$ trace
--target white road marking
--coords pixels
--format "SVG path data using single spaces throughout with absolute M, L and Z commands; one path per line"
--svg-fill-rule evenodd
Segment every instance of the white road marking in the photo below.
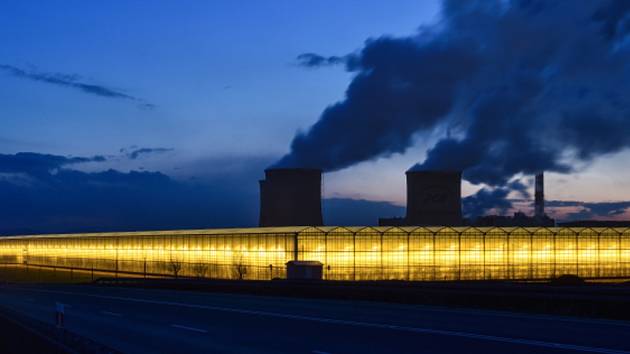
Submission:
M 122 314 L 108 311 L 101 311 L 101 313 L 112 316 L 117 317 L 122 317 Z
M 207 331 L 205 330 L 192 327 L 175 324 L 172 324 L 171 327 L 179 328 L 182 329 L 196 332 L 203 333 L 207 333 Z
M 630 354 L 630 351 L 612 349 L 542 341 L 529 339 L 507 337 L 488 335 L 457 331 L 386 324 L 358 321 L 336 319 L 302 315 L 296 315 L 272 312 L 213 306 L 183 303 L 177 302 L 126 297 L 106 295 L 89 294 L 55 290 L 29 289 L 22 288 L 23 290 L 48 293 L 53 293 L 97 298 L 140 303 L 175 306 L 225 312 L 299 320 L 371 328 L 387 329 L 417 333 L 448 336 L 524 345 L 586 352 L 606 354 Z
M 623 322 L 619 320 L 615 320 L 594 318 L 580 318 L 556 315 L 534 314 L 530 313 L 524 314 L 505 312 L 498 310 L 489 310 L 454 308 L 440 308 L 430 307 L 426 305 L 415 305 L 417 309 L 427 312 L 436 312 L 441 313 L 445 312 L 469 315 L 478 315 L 510 318 L 519 319 L 537 319 L 549 321 L 560 322 L 581 323 L 598 324 L 619 326 L 626 327 L 630 327 L 630 322 Z

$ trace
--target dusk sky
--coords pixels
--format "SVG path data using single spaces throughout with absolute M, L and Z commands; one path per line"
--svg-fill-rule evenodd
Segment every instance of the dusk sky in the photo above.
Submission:
M 351 67 L 369 39 L 415 37 L 428 27 L 437 32 L 445 24 L 441 1 L 361 1 L 252 1 L 247 3 L 228 1 L 133 1 L 83 2 L 17 1 L 0 3 L 0 122 L 0 231 L 55 231 L 232 226 L 254 226 L 257 220 L 258 182 L 265 169 L 289 153 L 296 132 L 307 133 L 327 107 L 344 100 L 349 84 L 368 69 Z M 405 146 L 388 147 L 354 163 L 334 165 L 324 176 L 324 197 L 335 201 L 324 201 L 325 223 L 377 223 L 375 217 L 403 213 L 405 201 L 405 171 L 418 163 L 432 166 L 426 152 L 448 136 L 470 136 L 451 121 L 412 131 Z M 557 151 L 558 160 L 546 175 L 546 200 L 567 202 L 564 212 L 550 204 L 549 214 L 562 218 L 581 210 L 580 217 L 628 219 L 630 202 L 630 156 L 624 140 L 613 147 L 599 145 L 595 136 L 592 149 L 585 152 L 578 142 L 570 149 L 578 158 L 564 151 L 564 139 L 544 148 Z M 491 182 L 471 176 L 461 189 L 467 197 Z M 531 191 L 531 174 L 517 172 L 506 174 L 510 182 L 519 181 Z M 304 54 L 313 52 L 311 59 L 339 58 L 340 63 L 306 64 Z M 614 121 L 630 128 L 625 100 Z M 628 38 L 616 41 L 615 50 L 627 53 Z M 522 202 L 514 205 L 531 214 L 531 206 Z M 523 197 L 514 190 L 509 190 L 510 199 Z M 546 128 L 539 135 L 556 139 Z M 587 88 L 591 93 L 604 85 L 594 84 Z M 341 132 L 351 138 L 356 131 L 349 129 Z M 561 171 L 564 162 L 571 164 L 572 170 Z M 625 66 L 618 70 L 628 77 L 630 70 Z M 25 151 L 41 155 L 14 155 Z M 463 86 L 472 87 L 473 78 Z M 54 160 L 52 155 L 69 160 Z M 615 86 L 606 82 L 606 90 Z

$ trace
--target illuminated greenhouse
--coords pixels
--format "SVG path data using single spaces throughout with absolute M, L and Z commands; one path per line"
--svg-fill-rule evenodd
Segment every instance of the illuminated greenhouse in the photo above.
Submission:
M 323 278 L 329 280 L 409 280 L 416 281 L 439 280 L 525 280 L 548 279 L 567 274 L 577 275 L 584 278 L 630 278 L 630 228 L 461 228 L 439 227 L 277 227 L 270 228 L 220 229 L 18 236 L 0 238 L 0 260 L 6 264 L 78 269 L 134 275 L 199 277 L 233 279 L 269 279 L 286 277 L 286 262 L 293 260 L 320 261 L 323 265 Z

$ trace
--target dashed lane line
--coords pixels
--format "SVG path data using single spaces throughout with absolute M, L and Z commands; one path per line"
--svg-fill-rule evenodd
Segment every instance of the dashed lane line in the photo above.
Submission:
M 122 314 L 114 312 L 106 311 L 101 311 L 101 313 L 107 315 L 117 317 L 122 317 Z
M 200 333 L 207 333 L 207 331 L 202 329 L 192 327 L 181 325 L 176 324 L 172 324 L 171 327 L 177 328 Z
M 37 292 L 63 294 L 77 296 L 81 296 L 121 301 L 140 303 L 172 306 L 201 309 L 250 315 L 264 316 L 287 319 L 307 321 L 341 325 L 392 330 L 425 334 L 429 334 L 473 339 L 485 341 L 498 342 L 531 346 L 593 353 L 608 354 L 630 354 L 630 351 L 619 350 L 607 348 L 576 345 L 520 338 L 516 338 L 481 334 L 460 331 L 446 330 L 369 322 L 345 320 L 304 315 L 297 315 L 266 311 L 250 310 L 226 307 L 183 303 L 178 302 L 116 296 L 91 294 L 56 290 L 32 289 L 21 288 L 24 290 Z

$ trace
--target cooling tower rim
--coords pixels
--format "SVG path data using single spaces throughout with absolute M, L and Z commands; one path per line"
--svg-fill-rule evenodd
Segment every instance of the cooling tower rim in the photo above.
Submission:
M 404 173 L 407 175 L 452 175 L 456 174 L 461 175 L 463 171 L 461 170 L 409 170 Z
M 264 170 L 265 173 L 270 172 L 302 172 L 315 173 L 319 173 L 321 174 L 323 170 L 322 169 L 314 168 L 297 168 L 277 167 L 272 167 Z

